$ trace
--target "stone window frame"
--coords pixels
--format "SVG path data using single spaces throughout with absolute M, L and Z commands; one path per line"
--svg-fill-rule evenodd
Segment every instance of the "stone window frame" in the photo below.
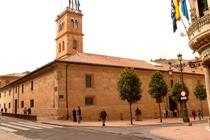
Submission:
M 21 101 L 21 108 L 24 108 L 24 101 Z
M 33 108 L 34 106 L 34 99 L 31 99 L 30 102 L 30 107 Z
M 62 41 L 62 51 L 66 50 L 65 49 L 65 41 Z
M 31 84 L 31 89 L 33 92 L 34 88 L 34 81 L 32 79 Z
M 73 44 L 72 48 L 75 49 L 77 49 L 78 44 L 77 40 L 73 40 Z
M 93 88 L 93 81 L 94 77 L 93 74 L 85 74 L 85 88 Z
M 91 106 L 95 105 L 95 96 L 85 96 L 85 106 Z

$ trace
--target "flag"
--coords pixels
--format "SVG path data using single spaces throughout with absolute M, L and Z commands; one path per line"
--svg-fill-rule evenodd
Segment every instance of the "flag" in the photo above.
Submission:
M 187 19 L 189 21 L 188 8 L 187 7 L 186 0 L 181 0 L 181 9 L 183 14 Z
M 173 0 L 171 0 L 171 16 L 173 24 L 173 31 L 174 33 L 177 29 L 177 22 L 176 24 L 177 21 L 175 15 L 175 6 Z
M 181 18 L 180 14 L 179 5 L 180 0 L 175 0 L 175 4 L 174 2 L 175 6 L 175 14 L 176 20 L 180 20 Z

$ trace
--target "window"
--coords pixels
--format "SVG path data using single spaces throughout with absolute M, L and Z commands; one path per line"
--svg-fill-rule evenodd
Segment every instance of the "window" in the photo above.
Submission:
M 73 40 L 73 49 L 76 49 L 77 47 L 77 41 L 75 40 Z
M 1 81 L 0 83 L 0 88 L 1 86 Z
M 59 31 L 62 31 L 64 28 L 64 22 L 63 22 L 59 24 Z
M 59 43 L 59 54 L 61 51 L 61 43 Z
M 91 75 L 87 75 L 85 76 L 86 88 L 91 88 L 92 86 L 92 76 Z
M 8 106 L 8 108 L 11 108 L 11 103 L 9 103 Z
M 1 92 L 0 94 L 0 99 L 1 97 Z
M 21 101 L 21 108 L 24 108 L 24 101 Z
M 71 27 L 74 28 L 74 21 L 75 20 L 71 19 Z
M 173 80 L 170 80 L 171 89 L 173 86 Z
M 66 42 L 62 41 L 62 51 L 66 50 L 65 49 L 65 43 Z
M 24 84 L 22 84 L 22 93 L 24 93 Z
M 31 108 L 34 107 L 34 100 L 32 100 L 34 99 L 30 100 L 30 106 Z
M 59 99 L 63 99 L 64 97 L 64 95 L 59 95 Z
M 34 88 L 34 85 L 32 84 L 34 84 L 32 80 L 31 82 L 31 90 L 35 89 Z
M 94 97 L 85 97 L 85 105 L 87 106 L 94 105 Z
M 74 24 L 75 28 L 78 28 L 78 22 L 79 21 L 75 20 L 75 26 Z

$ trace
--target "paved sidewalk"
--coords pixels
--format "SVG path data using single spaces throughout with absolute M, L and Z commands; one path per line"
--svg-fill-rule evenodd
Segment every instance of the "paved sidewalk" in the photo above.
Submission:
M 208 131 L 207 129 L 208 123 L 201 123 L 197 122 L 200 120 L 195 120 L 190 119 L 193 125 L 192 126 L 188 126 L 188 125 L 183 123 L 181 118 L 166 118 L 168 119 L 163 119 L 163 123 L 160 123 L 159 119 L 146 119 L 142 121 L 134 121 L 134 125 L 130 125 L 130 121 L 107 121 L 106 124 L 106 132 L 109 132 L 107 131 L 110 127 L 110 132 L 111 132 L 115 133 L 112 128 L 116 127 L 120 127 L 121 128 L 125 127 L 125 129 L 130 127 L 149 125 L 172 124 L 181 124 L 177 126 L 173 126 L 159 128 L 151 130 L 149 134 L 157 136 L 161 138 L 173 140 L 210 140 L 210 130 Z M 98 127 L 98 129 L 102 130 L 102 123 L 98 121 L 99 122 L 91 122 L 83 121 L 79 124 L 71 121 L 72 120 L 50 120 L 45 118 L 39 118 L 39 122 L 54 124 L 67 126 L 82 127 L 95 127 L 96 131 Z M 119 130 L 115 132 L 119 133 Z M 120 134 L 124 134 L 122 133 L 124 132 L 120 133 Z M 208 118 L 203 118 L 206 119 Z

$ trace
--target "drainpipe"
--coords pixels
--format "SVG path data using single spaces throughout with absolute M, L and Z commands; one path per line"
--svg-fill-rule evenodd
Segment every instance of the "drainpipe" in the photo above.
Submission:
M 67 111 L 66 114 L 67 116 L 66 115 L 68 121 L 69 116 L 68 109 L 68 63 L 66 66 L 66 107 Z

